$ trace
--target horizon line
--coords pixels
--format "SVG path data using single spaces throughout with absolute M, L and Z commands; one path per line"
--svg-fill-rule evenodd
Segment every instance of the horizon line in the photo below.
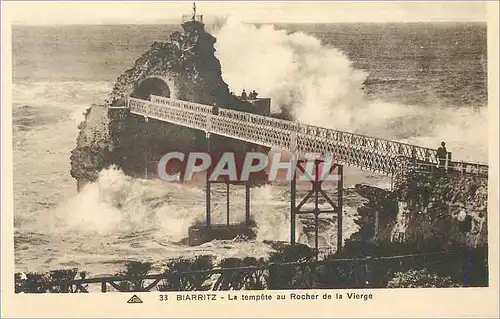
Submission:
M 275 25 L 279 24 L 288 25 L 325 24 L 464 24 L 468 23 L 477 24 L 488 24 L 488 22 L 483 20 L 464 20 L 460 21 L 358 21 L 360 22 L 348 21 L 322 22 L 258 22 L 246 21 L 241 23 L 246 24 L 271 25 Z M 181 26 L 183 22 L 173 21 L 167 21 L 163 22 L 136 22 L 126 23 L 116 22 L 94 23 L 91 22 L 87 23 L 68 23 L 46 24 L 15 23 L 10 24 L 13 26 L 47 27 L 68 26 L 98 26 L 121 25 L 176 25 Z M 217 22 L 213 22 L 209 23 L 203 23 L 206 25 L 210 25 L 217 24 Z

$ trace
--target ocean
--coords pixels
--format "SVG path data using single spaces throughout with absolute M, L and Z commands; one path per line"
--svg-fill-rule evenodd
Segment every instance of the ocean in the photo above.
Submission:
M 128 260 L 152 261 L 158 270 L 168 258 L 213 254 L 219 258 L 248 256 L 265 257 L 271 250 L 263 241 L 289 239 L 288 188 L 276 184 L 252 190 L 252 214 L 258 225 L 256 240 L 215 241 L 196 247 L 187 247 L 182 242 L 190 225 L 204 219 L 204 189 L 195 185 L 168 184 L 127 177 L 119 169 L 113 168 L 103 171 L 99 180 L 77 194 L 75 181 L 70 176 L 70 152 L 75 147 L 79 124 L 83 119 L 83 112 L 92 104 L 103 103 L 118 77 L 155 41 L 168 40 L 170 33 L 180 27 L 173 25 L 76 25 L 72 26 L 14 26 L 12 32 L 13 58 L 13 122 L 15 260 L 17 271 L 46 271 L 60 268 L 77 267 L 94 275 L 114 274 Z M 300 122 L 334 128 L 432 147 L 445 140 L 455 159 L 487 163 L 488 130 L 487 105 L 487 55 L 486 24 L 464 23 L 251 25 L 229 20 L 222 26 L 207 26 L 217 38 L 216 53 L 222 65 L 223 78 L 234 92 L 256 89 L 260 96 L 271 96 L 275 112 L 286 105 Z M 356 231 L 356 209 L 363 200 L 352 191 L 353 184 L 360 182 L 386 188 L 390 181 L 375 174 L 346 168 L 344 238 Z M 320 247 L 336 247 L 335 222 L 330 218 L 322 218 Z M 232 222 L 243 219 L 243 190 L 233 187 L 231 203 Z M 225 204 L 221 190 L 215 190 L 214 222 L 225 220 Z M 300 242 L 311 243 L 305 220 L 296 226 Z

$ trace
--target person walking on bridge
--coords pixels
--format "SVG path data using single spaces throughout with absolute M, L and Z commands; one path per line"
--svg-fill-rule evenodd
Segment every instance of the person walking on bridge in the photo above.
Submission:
M 438 148 L 437 153 L 437 157 L 439 162 L 439 166 L 440 168 L 444 168 L 446 166 L 447 154 L 448 154 L 447 150 L 445 146 L 446 145 L 445 142 L 441 142 L 441 147 Z

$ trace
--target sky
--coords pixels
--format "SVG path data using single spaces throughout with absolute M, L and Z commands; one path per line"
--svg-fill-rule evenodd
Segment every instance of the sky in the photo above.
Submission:
M 198 14 L 203 14 L 206 22 L 212 17 L 232 16 L 244 22 L 267 23 L 322 23 L 329 22 L 333 23 L 344 22 L 448 22 L 471 21 L 487 21 L 487 3 L 478 1 L 468 2 L 461 1 L 398 2 L 394 1 L 378 2 L 349 2 L 331 1 L 284 2 L 258 1 L 237 2 L 223 1 L 219 2 L 197 1 Z M 178 23 L 182 14 L 190 14 L 192 10 L 192 1 L 172 2 L 146 1 L 138 2 L 44 2 L 38 1 L 8 2 L 2 1 L 2 13 L 14 24 L 46 25 L 65 24 L 135 24 Z

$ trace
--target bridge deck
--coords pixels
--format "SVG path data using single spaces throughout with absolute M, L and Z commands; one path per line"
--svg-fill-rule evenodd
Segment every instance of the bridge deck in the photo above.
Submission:
M 287 150 L 297 154 L 315 153 L 324 154 L 334 154 L 336 162 L 388 175 L 392 175 L 398 172 L 409 163 L 413 165 L 419 163 L 429 167 L 438 164 L 437 151 L 433 149 L 367 136 L 330 129 L 243 112 L 226 109 L 218 109 L 217 115 L 213 114 L 213 107 L 207 105 L 151 95 L 151 101 L 132 98 L 128 98 L 128 105 L 131 113 L 215 134 L 269 147 Z M 488 166 L 483 164 L 460 162 L 449 162 L 449 167 L 464 173 L 475 173 L 487 176 Z

